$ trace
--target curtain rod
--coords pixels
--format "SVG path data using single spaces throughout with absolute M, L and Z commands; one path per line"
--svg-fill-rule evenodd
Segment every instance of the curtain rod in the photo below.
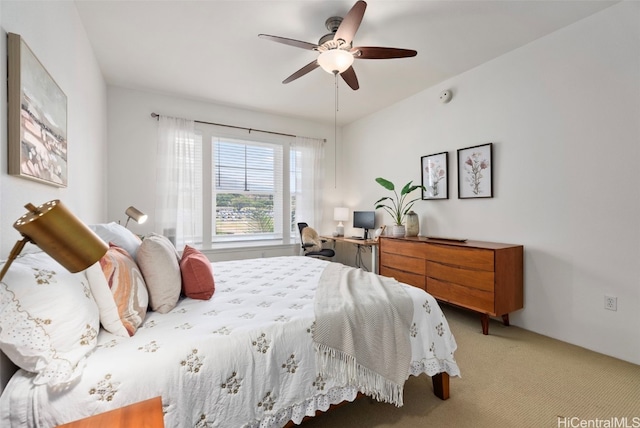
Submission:
M 258 129 L 248 128 L 244 127 L 205 121 L 194 120 L 195 123 L 198 123 L 211 125 L 231 128 L 236 129 L 247 130 L 250 134 L 252 131 L 284 136 L 293 137 L 295 138 L 299 136 L 290 134 L 271 131 Z M 157 120 L 159 119 L 160 115 L 152 111 L 151 116 Z M 326 143 L 326 139 L 317 139 L 322 141 Z M 303 138 L 308 138 L 307 136 Z

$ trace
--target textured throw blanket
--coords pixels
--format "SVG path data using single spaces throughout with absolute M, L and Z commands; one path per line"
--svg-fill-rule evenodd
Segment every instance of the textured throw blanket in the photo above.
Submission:
M 403 403 L 403 385 L 409 374 L 411 351 L 409 338 L 410 326 L 413 319 L 413 302 L 404 289 L 396 280 L 332 262 L 323 271 L 316 293 L 315 306 L 316 323 L 313 336 L 317 362 L 321 375 L 329 373 L 349 385 L 356 386 L 362 392 L 378 400 L 392 403 L 400 407 Z

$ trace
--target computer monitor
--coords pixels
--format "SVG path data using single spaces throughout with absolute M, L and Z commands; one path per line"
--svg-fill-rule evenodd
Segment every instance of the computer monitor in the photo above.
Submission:
M 375 229 L 375 211 L 354 211 L 353 216 L 353 228 L 360 228 L 364 229 L 363 239 L 368 239 L 368 231 L 371 229 Z

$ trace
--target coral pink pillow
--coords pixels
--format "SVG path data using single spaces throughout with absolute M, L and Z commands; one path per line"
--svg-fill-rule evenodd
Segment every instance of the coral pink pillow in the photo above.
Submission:
M 188 297 L 195 299 L 206 300 L 210 299 L 214 292 L 215 286 L 211 264 L 208 258 L 200 251 L 187 245 L 184 249 L 180 263 L 180 267 L 182 279 L 182 285 L 183 293 Z

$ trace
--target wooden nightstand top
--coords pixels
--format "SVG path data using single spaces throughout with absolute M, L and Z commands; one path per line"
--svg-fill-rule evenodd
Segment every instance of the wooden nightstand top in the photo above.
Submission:
M 147 428 L 164 428 L 162 401 L 161 397 L 156 397 L 151 399 L 132 404 L 124 407 L 58 426 L 57 428 L 122 428 L 126 427 Z

